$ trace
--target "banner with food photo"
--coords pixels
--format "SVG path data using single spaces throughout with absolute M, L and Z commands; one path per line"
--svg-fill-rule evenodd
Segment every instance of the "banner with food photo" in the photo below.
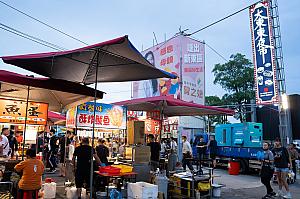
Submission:
M 125 107 L 121 106 L 112 105 L 110 104 L 96 103 L 95 120 L 95 128 L 117 129 L 126 129 L 126 122 L 127 110 Z M 77 106 L 77 110 L 76 121 L 77 127 L 88 127 L 92 128 L 93 127 L 94 117 L 94 103 L 92 102 L 88 102 Z

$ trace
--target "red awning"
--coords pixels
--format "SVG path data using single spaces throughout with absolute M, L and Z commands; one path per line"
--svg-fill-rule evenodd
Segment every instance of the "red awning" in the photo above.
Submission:
M 51 120 L 66 120 L 66 117 L 62 115 L 55 112 L 49 111 L 48 112 L 48 118 Z
M 149 111 L 158 110 L 162 111 L 164 115 L 169 116 L 192 116 L 215 115 L 233 115 L 234 111 L 233 110 L 215 107 L 202 105 L 184 101 L 177 99 L 175 99 L 171 96 L 159 96 L 157 97 L 143 98 L 124 101 L 113 103 L 116 105 L 122 105 L 127 106 L 129 111 Z
M 14 65 L 38 74 L 55 79 L 61 79 L 86 84 L 91 84 L 97 82 L 113 82 L 134 81 L 159 78 L 165 77 L 168 78 L 176 78 L 176 76 L 156 68 L 147 61 L 136 49 L 129 40 L 127 36 L 122 37 L 96 44 L 73 50 L 65 51 L 22 55 L 1 57 L 5 63 Z M 98 75 L 96 80 L 96 67 L 98 70 Z

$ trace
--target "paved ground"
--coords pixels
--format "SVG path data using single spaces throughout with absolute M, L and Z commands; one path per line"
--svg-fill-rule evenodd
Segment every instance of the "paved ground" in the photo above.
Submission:
M 251 175 L 240 175 L 236 176 L 228 175 L 227 171 L 220 169 L 216 169 L 214 175 L 221 177 L 216 177 L 214 181 L 216 183 L 226 185 L 222 189 L 221 199 L 259 199 L 267 193 L 263 185 L 261 184 L 259 176 Z M 64 178 L 58 176 L 58 173 L 52 174 L 46 173 L 44 177 L 50 177 L 54 179 L 57 183 L 57 192 L 56 199 L 67 198 L 64 194 Z M 300 180 L 294 184 L 290 186 L 291 192 L 294 199 L 300 199 Z M 273 183 L 273 187 L 276 192 L 278 189 L 278 185 Z
M 259 199 L 263 197 L 266 193 L 265 187 L 261 184 L 259 176 L 251 175 L 241 175 L 235 176 L 229 175 L 228 176 L 227 171 L 217 169 L 215 173 L 215 175 L 220 175 L 221 177 L 215 179 L 216 184 L 217 183 L 224 184 L 225 186 L 222 190 L 222 199 Z M 300 199 L 300 180 L 294 184 L 290 185 L 291 192 L 294 199 Z M 278 189 L 278 185 L 276 184 L 272 184 L 273 187 L 276 192 Z

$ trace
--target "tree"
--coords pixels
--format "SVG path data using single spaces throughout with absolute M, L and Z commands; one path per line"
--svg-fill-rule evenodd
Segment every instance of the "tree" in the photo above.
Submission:
M 214 84 L 219 84 L 227 93 L 222 98 L 223 103 L 231 105 L 236 105 L 237 112 L 238 112 L 236 116 L 241 122 L 245 121 L 245 115 L 243 112 L 245 107 L 241 106 L 244 104 L 249 104 L 251 99 L 254 99 L 255 95 L 254 88 L 254 69 L 252 64 L 250 60 L 243 55 L 239 53 L 235 54 L 236 55 L 231 55 L 230 59 L 227 63 L 221 64 L 216 64 L 212 71 L 215 77 Z
M 209 125 L 210 131 L 211 133 L 214 129 L 215 124 L 217 124 L 228 123 L 227 118 L 226 116 L 217 116 L 209 115 L 208 117 L 209 121 Z M 209 106 L 220 106 L 224 105 L 224 101 L 217 96 L 206 96 L 205 99 L 205 104 Z

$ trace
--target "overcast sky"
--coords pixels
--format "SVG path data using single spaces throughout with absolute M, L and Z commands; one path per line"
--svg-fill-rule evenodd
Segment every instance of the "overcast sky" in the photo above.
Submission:
M 180 26 L 192 32 L 242 8 L 257 1 L 251 0 L 196 0 L 192 1 L 172 0 L 167 1 L 157 0 L 148 1 L 134 0 L 112 0 L 108 1 L 90 0 L 81 1 L 77 0 L 45 0 L 41 1 L 35 0 L 4 0 L 9 4 L 57 28 L 90 44 L 97 43 L 127 34 L 136 47 L 140 50 L 153 46 L 153 31 L 155 33 L 159 42 L 164 41 L 164 35 L 171 37 L 177 32 Z M 215 49 L 223 56 L 229 60 L 230 55 L 239 52 L 246 55 L 252 62 L 251 36 L 250 32 L 249 11 L 245 10 L 241 13 L 205 30 L 194 35 L 197 39 L 202 40 Z M 299 10 L 300 0 L 278 0 L 280 16 L 283 48 L 286 76 L 287 90 L 289 94 L 300 93 L 299 66 L 300 51 L 299 47 L 300 19 Z M 40 24 L 0 3 L 0 22 L 21 31 L 48 41 L 68 49 L 77 48 L 84 45 Z M 53 51 L 49 48 L 29 41 L 0 29 L 0 56 Z M 213 76 L 211 72 L 215 63 L 225 63 L 222 58 L 206 47 L 206 95 L 217 95 L 221 96 L 224 92 L 220 86 L 213 85 Z M 130 98 L 130 83 L 114 83 L 112 84 L 99 84 L 100 89 L 108 93 L 103 102 L 112 102 Z M 7 65 L 0 61 L 0 69 L 26 74 L 29 72 Z

